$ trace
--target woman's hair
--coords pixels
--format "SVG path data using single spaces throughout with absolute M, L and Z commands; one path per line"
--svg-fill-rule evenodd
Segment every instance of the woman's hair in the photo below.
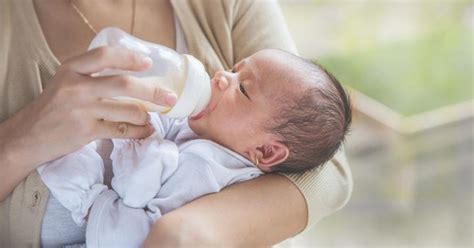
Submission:
M 301 87 L 301 92 L 292 98 L 288 104 L 284 104 L 277 112 L 277 123 L 270 127 L 271 132 L 282 138 L 282 142 L 288 147 L 290 153 L 288 159 L 282 163 L 271 167 L 273 172 L 291 172 L 302 171 L 319 166 L 330 160 L 341 146 L 349 129 L 352 118 L 352 114 L 350 100 L 348 95 L 337 79 L 321 65 L 306 60 L 294 55 L 290 54 L 291 64 L 296 66 L 297 73 L 303 73 L 304 82 L 288 82 L 298 85 L 294 87 Z M 289 97 L 285 97 L 287 101 Z

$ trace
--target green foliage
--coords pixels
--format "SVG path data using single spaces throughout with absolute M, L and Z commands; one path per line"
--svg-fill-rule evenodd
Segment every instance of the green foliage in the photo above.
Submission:
M 466 28 L 459 18 L 450 18 L 427 26 L 430 30 L 415 40 L 379 43 L 375 42 L 373 46 L 353 46 L 345 49 L 348 53 L 321 57 L 318 61 L 332 71 L 341 82 L 366 94 L 405 115 L 410 115 L 434 109 L 439 107 L 464 101 L 473 98 L 473 63 L 474 57 L 473 46 L 474 42 L 472 28 Z M 351 39 L 345 41 L 351 44 Z

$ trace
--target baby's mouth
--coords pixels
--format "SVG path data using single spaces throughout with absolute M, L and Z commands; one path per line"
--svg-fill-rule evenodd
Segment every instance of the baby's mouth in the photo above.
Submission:
M 197 120 L 201 118 L 207 114 L 213 111 L 216 107 L 218 103 L 218 99 L 217 101 L 211 102 L 210 102 L 206 108 L 195 116 L 190 117 L 190 120 Z
M 193 121 L 197 120 L 203 117 L 207 112 L 208 108 L 205 109 L 196 115 L 195 116 L 191 116 L 189 119 Z

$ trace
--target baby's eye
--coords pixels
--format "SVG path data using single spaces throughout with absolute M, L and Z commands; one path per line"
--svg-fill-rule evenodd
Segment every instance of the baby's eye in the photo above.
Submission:
M 250 100 L 250 99 L 243 85 L 240 83 L 239 86 L 240 91 Z

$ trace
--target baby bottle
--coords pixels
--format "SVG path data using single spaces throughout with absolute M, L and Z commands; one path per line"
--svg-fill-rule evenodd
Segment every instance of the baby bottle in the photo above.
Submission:
M 123 47 L 152 58 L 153 64 L 149 69 L 139 72 L 134 72 L 109 69 L 103 71 L 93 76 L 100 76 L 126 74 L 147 79 L 146 81 L 171 90 L 177 94 L 178 100 L 176 104 L 172 108 L 157 105 L 153 103 L 129 97 L 115 97 L 114 99 L 125 101 L 137 102 L 143 105 L 148 111 L 155 112 L 159 112 L 171 118 L 182 118 L 196 115 L 206 108 L 211 96 L 211 92 L 210 79 L 201 62 L 192 56 L 185 54 L 181 55 L 169 48 L 156 44 L 144 41 L 132 36 L 118 28 L 109 27 L 100 31 L 92 41 L 88 49 L 89 50 L 105 45 Z

